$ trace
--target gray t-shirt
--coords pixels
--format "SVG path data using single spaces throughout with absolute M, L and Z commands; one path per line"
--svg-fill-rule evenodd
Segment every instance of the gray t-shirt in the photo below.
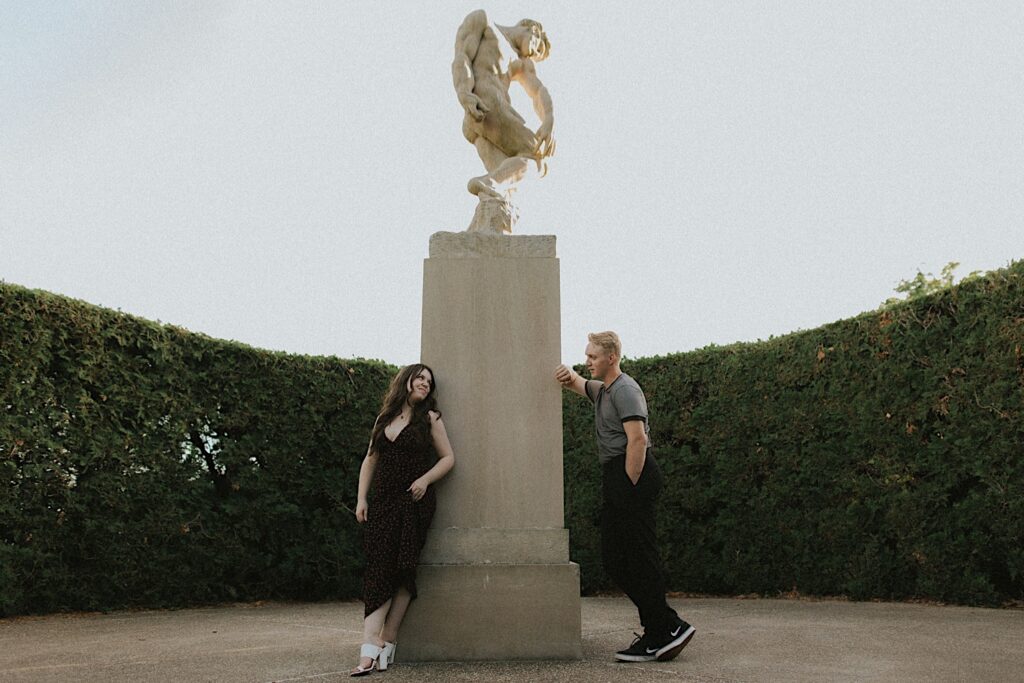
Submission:
M 623 423 L 633 420 L 642 420 L 650 444 L 647 403 L 642 390 L 634 379 L 623 373 L 609 385 L 595 380 L 588 380 L 585 385 L 587 395 L 595 405 L 595 427 L 598 446 L 598 457 L 602 464 L 626 453 L 627 438 Z

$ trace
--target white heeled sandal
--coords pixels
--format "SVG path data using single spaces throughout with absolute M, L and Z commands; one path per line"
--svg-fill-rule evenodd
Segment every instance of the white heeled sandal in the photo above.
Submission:
M 393 660 L 397 644 L 394 642 L 385 642 L 377 661 L 378 661 L 378 669 L 381 671 L 385 671 Z
M 361 663 L 350 673 L 350 677 L 362 676 L 372 673 L 379 665 L 379 658 L 382 652 L 382 648 L 369 643 L 365 643 L 361 645 L 360 654 L 360 658 L 368 658 L 372 660 L 370 665 L 364 668 Z

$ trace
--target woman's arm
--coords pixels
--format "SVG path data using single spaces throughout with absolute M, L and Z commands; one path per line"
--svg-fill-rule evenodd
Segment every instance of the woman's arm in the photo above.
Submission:
M 434 466 L 414 482 L 408 489 L 412 494 L 415 501 L 420 500 L 426 492 L 428 486 L 446 476 L 455 465 L 455 457 L 442 420 L 438 413 L 430 412 L 431 424 L 431 435 L 434 447 L 439 457 Z
M 368 503 L 367 499 L 369 490 L 377 464 L 377 455 L 373 448 L 371 435 L 371 442 L 360 468 L 358 484 L 357 502 L 355 513 L 357 521 L 362 523 L 367 521 Z

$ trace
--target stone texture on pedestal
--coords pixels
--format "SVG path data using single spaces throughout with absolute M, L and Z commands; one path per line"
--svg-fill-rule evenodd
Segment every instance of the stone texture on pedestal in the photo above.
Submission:
M 560 361 L 559 273 L 554 236 L 509 236 L 478 233 L 437 233 L 430 238 L 430 257 L 424 263 L 422 361 L 434 368 L 440 406 L 457 461 L 452 473 L 437 485 L 438 507 L 422 558 L 418 583 L 420 597 L 412 603 L 402 627 L 399 660 L 544 659 L 581 657 L 579 570 L 568 558 L 568 532 L 564 529 L 563 506 L 561 391 L 551 374 Z
M 435 527 L 431 531 L 420 558 L 422 564 L 443 564 L 447 563 L 462 564 L 559 564 L 569 562 L 568 543 L 568 530 L 559 528 L 544 529 L 535 527 L 530 529 Z
M 469 564 L 453 565 L 420 565 L 417 581 L 419 596 L 410 607 L 400 633 L 396 661 L 455 661 L 533 659 L 578 659 L 582 657 L 579 587 L 579 567 L 574 562 L 556 565 L 515 564 L 492 565 Z
M 507 200 L 490 197 L 480 196 L 474 215 L 467 229 L 470 233 L 509 234 L 518 217 L 518 210 Z
M 432 235 L 429 242 L 429 258 L 508 258 L 513 257 L 556 258 L 556 237 L 552 235 L 511 236 L 482 233 L 452 232 L 439 232 Z

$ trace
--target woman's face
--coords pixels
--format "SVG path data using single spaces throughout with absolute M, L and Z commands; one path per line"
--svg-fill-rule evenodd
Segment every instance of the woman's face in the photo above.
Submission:
M 433 380 L 430 371 L 424 368 L 416 375 L 410 378 L 407 388 L 409 392 L 408 401 L 411 405 L 417 403 L 426 399 L 433 387 Z

